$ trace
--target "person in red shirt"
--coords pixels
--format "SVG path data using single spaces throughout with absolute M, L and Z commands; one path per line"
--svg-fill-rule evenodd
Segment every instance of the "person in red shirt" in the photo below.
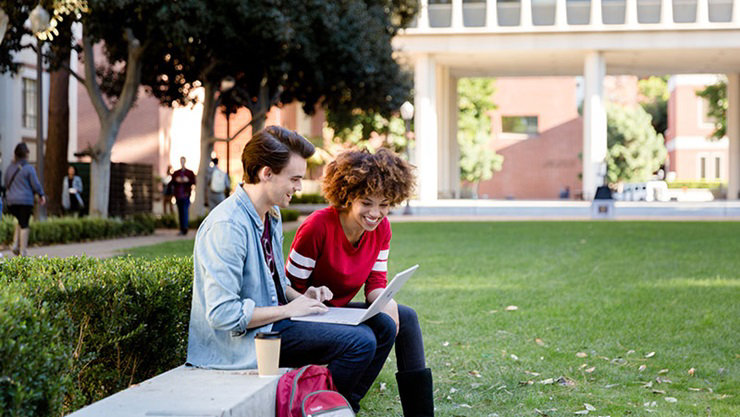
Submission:
M 376 299 L 387 284 L 387 268 L 392 232 L 387 216 L 391 208 L 407 199 L 412 193 L 415 180 L 412 167 L 405 161 L 387 149 L 380 149 L 375 155 L 365 151 L 351 151 L 343 153 L 327 166 L 322 185 L 325 196 L 332 206 L 312 213 L 300 226 L 292 244 L 286 266 L 286 274 L 293 288 L 302 293 L 310 287 L 325 287 L 330 289 L 322 301 L 331 306 L 359 306 L 350 302 L 363 286 L 366 302 L 358 305 L 364 307 Z M 397 380 L 404 416 L 432 416 L 434 412 L 432 375 L 425 363 L 422 335 L 417 316 L 413 309 L 391 300 L 379 316 L 387 315 L 392 318 L 396 328 L 395 350 L 398 364 Z M 372 322 L 365 322 L 373 329 Z
M 180 235 L 186 235 L 189 227 L 189 215 L 190 197 L 192 189 L 196 181 L 195 173 L 185 167 L 186 159 L 184 156 L 180 158 L 181 168 L 173 173 L 171 181 L 174 195 L 178 209 L 178 214 L 180 226 Z

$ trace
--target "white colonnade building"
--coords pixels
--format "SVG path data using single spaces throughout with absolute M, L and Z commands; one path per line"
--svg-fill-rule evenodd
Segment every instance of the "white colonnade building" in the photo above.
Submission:
M 394 40 L 394 48 L 413 66 L 416 150 L 413 159 L 418 167 L 418 197 L 421 202 L 460 196 L 459 154 L 457 140 L 457 79 L 463 77 L 552 76 L 584 76 L 582 172 L 583 199 L 592 199 L 597 186 L 602 184 L 607 147 L 606 116 L 604 104 L 604 78 L 607 74 L 636 76 L 697 73 L 726 73 L 728 78 L 728 108 L 729 166 L 728 199 L 738 200 L 740 192 L 740 0 L 420 0 L 421 10 L 414 24 L 399 33 Z

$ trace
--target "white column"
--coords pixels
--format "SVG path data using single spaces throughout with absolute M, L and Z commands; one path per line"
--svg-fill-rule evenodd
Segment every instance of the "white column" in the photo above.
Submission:
M 564 29 L 567 25 L 567 4 L 566 0 L 556 0 L 555 19 L 555 25 L 557 28 Z
M 736 23 L 740 23 L 740 0 L 733 0 L 732 17 L 731 22 Z
M 520 27 L 524 27 L 528 28 L 533 26 L 532 17 L 532 5 L 531 0 L 520 0 Z
M 728 184 L 728 191 L 727 196 L 728 200 L 736 200 L 740 199 L 740 101 L 740 73 L 727 74 L 728 81 L 727 86 L 728 107 L 727 112 L 727 134 L 729 139 L 728 160 L 729 173 Z
M 428 29 L 429 27 L 428 3 L 428 0 L 420 0 L 419 8 L 420 7 L 418 16 L 418 20 L 417 29 Z
M 589 24 L 593 26 L 599 26 L 603 25 L 602 12 L 601 4 L 601 0 L 591 0 L 590 19 Z
M 660 23 L 664 25 L 674 25 L 673 16 L 673 0 L 661 0 L 661 9 L 660 13 L 661 13 Z
M 448 83 L 449 117 L 448 130 L 449 138 L 446 151 L 448 155 L 449 173 L 448 188 L 452 198 L 460 198 L 460 160 L 459 145 L 457 140 L 458 122 L 458 103 L 457 88 L 458 78 L 450 76 Z
M 498 26 L 497 17 L 497 0 L 487 0 L 486 5 L 486 27 L 490 28 L 494 28 Z
M 625 24 L 628 25 L 633 26 L 638 24 L 637 13 L 637 0 L 625 0 Z
M 463 0 L 452 0 L 451 21 L 451 25 L 453 29 L 461 29 L 464 27 L 463 20 Z
M 438 192 L 438 136 L 436 95 L 436 66 L 434 57 L 428 54 L 424 54 L 417 57 L 415 64 L 415 78 L 414 83 L 415 96 L 414 100 L 416 107 L 415 116 L 416 160 L 418 164 L 418 188 L 417 188 L 419 199 L 423 201 L 432 201 L 437 200 Z
M 709 22 L 708 13 L 708 0 L 697 0 L 697 4 L 696 17 L 695 23 L 700 24 L 706 24 Z
M 582 189 L 584 200 L 592 200 L 597 187 L 603 184 L 603 178 L 600 174 L 600 170 L 603 165 L 607 149 L 607 137 L 606 114 L 603 99 L 603 83 L 605 75 L 606 65 L 602 52 L 594 51 L 587 54 L 584 67 L 584 83 L 585 87 L 583 109 L 583 154 Z

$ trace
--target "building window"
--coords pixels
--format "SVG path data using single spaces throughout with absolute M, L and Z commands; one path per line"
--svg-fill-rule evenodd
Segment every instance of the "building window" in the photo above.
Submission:
M 538 132 L 538 116 L 502 116 L 502 133 L 511 133 L 532 135 L 536 135 Z
M 706 179 L 707 177 L 706 173 L 708 172 L 706 171 L 707 165 L 706 167 L 707 158 L 703 156 L 701 157 L 700 158 L 700 179 Z
M 22 127 L 32 129 L 36 127 L 36 123 L 37 117 L 36 113 L 37 89 L 37 85 L 36 80 L 28 78 L 22 78 L 23 86 L 23 98 Z

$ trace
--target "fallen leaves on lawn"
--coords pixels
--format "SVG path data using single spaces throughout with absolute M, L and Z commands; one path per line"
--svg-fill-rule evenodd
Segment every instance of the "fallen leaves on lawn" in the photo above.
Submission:
M 386 390 L 387 388 L 387 384 L 385 382 L 381 382 L 379 387 L 379 391 L 382 392 Z
M 587 353 L 583 352 L 577 352 L 576 355 L 576 357 L 581 358 L 585 358 L 589 355 Z
M 669 369 L 661 369 L 658 373 L 659 375 L 666 374 L 669 372 Z
M 469 372 L 469 374 L 475 377 L 480 378 L 483 376 L 477 370 L 473 370 Z
M 585 370 L 586 373 L 591 373 L 595 371 L 596 367 L 594 366 L 591 367 L 586 369 Z
M 695 367 L 694 369 L 693 367 L 688 370 L 688 375 L 693 377 L 695 374 Z
M 518 306 L 512 305 L 510 305 L 505 308 L 505 311 L 515 311 L 519 309 Z
M 655 354 L 656 352 L 652 351 L 654 352 L 650 352 L 645 355 L 645 358 L 651 358 L 656 355 Z
M 653 394 L 664 395 L 666 394 L 666 392 L 665 390 L 653 389 L 652 392 Z
M 590 411 L 594 411 L 597 409 L 594 406 L 588 403 L 585 403 L 583 404 L 586 410 Z
M 646 368 L 647 370 L 647 366 L 643 364 L 644 365 L 640 365 L 639 369 L 638 367 L 639 372 L 643 372 Z
M 676 403 L 678 400 L 674 397 L 666 397 L 663 399 L 667 402 L 672 403 Z
M 531 371 L 525 370 L 525 374 L 533 376 L 540 376 L 540 373 Z
M 543 340 L 539 338 L 535 338 L 534 340 L 537 345 L 541 346 L 545 346 L 545 344 Z
M 442 343 L 443 348 L 444 347 L 448 347 L 450 343 L 448 342 L 450 341 L 446 341 Z
M 450 393 L 454 393 L 458 391 L 456 388 L 452 387 L 450 389 Z
M 518 356 L 514 354 L 510 354 L 510 358 L 515 361 L 518 361 L 519 360 Z

